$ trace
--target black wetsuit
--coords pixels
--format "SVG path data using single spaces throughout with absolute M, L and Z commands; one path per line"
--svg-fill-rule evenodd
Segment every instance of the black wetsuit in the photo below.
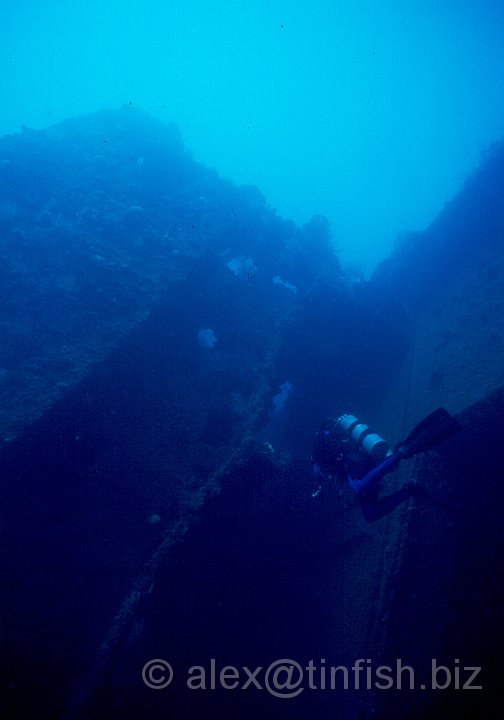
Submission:
M 314 466 L 319 466 L 323 475 L 335 475 L 342 481 L 348 480 L 350 486 L 356 493 L 364 518 L 370 522 L 380 519 L 414 494 L 412 487 L 406 484 L 399 490 L 383 498 L 379 498 L 380 485 L 381 477 L 396 468 L 399 461 L 398 457 L 390 456 L 381 464 L 362 451 L 352 443 L 334 432 L 321 430 L 315 435 L 313 443 L 312 462 Z

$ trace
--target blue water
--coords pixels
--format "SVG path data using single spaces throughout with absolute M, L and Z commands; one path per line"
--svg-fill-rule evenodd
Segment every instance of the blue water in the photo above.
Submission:
M 504 183 L 501 3 L 363 1 L 121 3 L 19 2 L 0 10 L 0 87 L 0 463 L 4 589 L 0 603 L 2 690 L 0 709 L 8 719 L 191 718 L 384 718 L 396 707 L 404 719 L 450 717 L 452 695 L 427 708 L 417 696 L 369 694 L 305 692 L 287 701 L 260 687 L 191 691 L 184 682 L 189 667 L 236 666 L 241 685 L 255 668 L 264 687 L 264 669 L 286 657 L 306 665 L 349 664 L 365 651 L 425 663 L 435 647 L 443 663 L 486 663 L 485 680 L 493 683 L 502 659 L 500 510 L 502 503 L 503 398 L 498 375 L 480 378 L 501 354 L 500 245 L 504 224 L 500 198 Z M 471 387 L 449 388 L 453 395 L 480 401 L 460 414 L 465 433 L 411 469 L 441 500 L 395 513 L 376 527 L 365 524 L 354 498 L 330 484 L 312 498 L 310 455 L 313 435 L 323 417 L 354 411 L 380 433 L 385 419 L 398 427 L 413 403 L 394 389 L 422 361 L 415 343 L 416 319 L 441 286 L 463 288 L 466 274 L 477 297 L 476 308 L 459 289 L 448 296 L 456 323 L 439 329 L 439 358 L 448 344 L 454 357 L 427 369 L 427 394 L 435 403 L 449 384 L 455 360 L 471 369 Z M 172 661 L 176 678 L 165 694 L 148 688 L 140 670 L 153 657 Z M 462 696 L 455 694 L 456 717 L 464 717 Z M 479 384 L 496 393 L 485 400 Z
M 3 40 L 0 50 L 1 134 L 18 131 L 22 124 L 36 129 L 70 116 L 131 102 L 158 117 L 178 124 L 194 157 L 238 183 L 257 185 L 280 213 L 303 223 L 316 213 L 330 218 L 334 244 L 346 262 L 367 272 L 392 249 L 397 234 L 425 228 L 479 162 L 481 152 L 503 135 L 504 109 L 501 74 L 504 58 L 501 29 L 504 11 L 500 0 L 459 0 L 411 2 L 362 0 L 335 2 L 303 0 L 230 0 L 174 2 L 85 2 L 20 0 L 17 4 L 5 3 L 0 12 Z

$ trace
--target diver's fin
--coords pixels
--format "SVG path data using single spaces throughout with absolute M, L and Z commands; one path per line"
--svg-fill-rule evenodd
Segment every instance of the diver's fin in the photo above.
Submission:
M 395 446 L 394 452 L 401 457 L 408 458 L 423 451 L 427 451 L 450 437 L 460 431 L 462 427 L 458 421 L 454 418 L 443 408 L 438 408 L 421 421 L 410 433 L 406 439 Z

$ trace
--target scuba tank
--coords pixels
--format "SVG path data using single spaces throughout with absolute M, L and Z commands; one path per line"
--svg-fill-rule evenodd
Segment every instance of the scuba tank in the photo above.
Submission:
M 388 444 L 382 437 L 375 433 L 371 432 L 370 428 L 365 424 L 360 422 L 358 418 L 353 415 L 345 414 L 336 420 L 337 427 L 348 440 L 353 442 L 359 449 L 379 462 L 392 454 Z

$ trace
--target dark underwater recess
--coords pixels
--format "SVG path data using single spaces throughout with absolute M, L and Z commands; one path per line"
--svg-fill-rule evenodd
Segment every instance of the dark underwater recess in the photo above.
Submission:
M 139 612 L 137 626 L 115 649 L 110 666 L 80 717 L 175 717 L 282 717 L 300 720 L 312 715 L 320 718 L 357 717 L 357 707 L 362 707 L 360 718 L 472 718 L 490 714 L 500 698 L 503 632 L 501 612 L 504 599 L 501 569 L 503 548 L 501 510 L 504 497 L 501 478 L 504 470 L 503 429 L 504 391 L 499 391 L 459 415 L 464 431 L 418 464 L 417 477 L 448 505 L 437 509 L 427 504 L 411 513 L 401 564 L 394 578 L 388 605 L 377 609 L 388 614 L 386 635 L 381 637 L 381 646 L 367 649 L 374 663 L 395 666 L 397 659 L 415 669 L 415 681 L 428 683 L 432 660 L 449 669 L 454 678 L 455 666 L 460 668 L 460 687 L 438 691 L 390 690 L 376 693 L 365 690 L 306 691 L 294 700 L 280 700 L 259 689 L 195 691 L 187 688 L 188 669 L 196 665 L 204 666 L 209 683 L 211 660 L 215 658 L 218 670 L 226 666 L 257 668 L 280 658 L 292 658 L 304 665 L 325 658 L 344 663 L 354 659 L 331 633 L 352 614 L 345 598 L 348 587 L 334 588 L 327 580 L 361 542 L 366 547 L 367 535 L 356 533 L 345 541 L 338 529 L 342 510 L 335 494 L 317 507 L 306 502 L 304 472 L 276 466 L 266 453 L 253 454 L 229 474 L 218 495 L 208 501 L 197 522 L 173 550 Z M 169 660 L 176 674 L 173 684 L 164 691 L 148 690 L 141 681 L 141 669 L 151 657 Z M 462 690 L 462 684 L 469 678 L 466 667 L 483 667 L 474 684 L 483 684 L 483 690 Z
M 6 716 L 20 719 L 36 711 L 39 717 L 63 718 L 83 688 L 113 618 L 173 521 L 182 514 L 193 520 L 192 497 L 224 460 L 246 425 L 233 408 L 233 392 L 253 394 L 263 379 L 260 361 L 275 331 L 277 306 L 247 297 L 247 334 L 236 344 L 225 339 L 242 328 L 234 315 L 236 285 L 221 276 L 210 260 L 205 259 L 194 268 L 192 281 L 168 288 L 162 303 L 100 366 L 11 445 L 4 446 L 1 464 L 4 525 L 8 551 L 4 565 L 9 582 L 2 599 L 2 615 L 6 620 L 3 659 Z M 367 543 L 359 529 L 348 541 L 336 526 L 343 508 L 335 496 L 314 507 L 309 501 L 307 456 L 313 428 L 309 414 L 295 411 L 286 416 L 285 445 L 294 431 L 305 443 L 285 470 L 264 453 L 254 453 L 230 473 L 220 494 L 206 506 L 201 518 L 156 573 L 154 589 L 141 600 L 124 635 L 119 637 L 86 703 L 78 701 L 75 717 L 138 717 L 146 706 L 154 718 L 177 709 L 184 718 L 188 703 L 207 717 L 219 717 L 223 709 L 254 717 L 254 712 L 300 718 L 314 710 L 334 716 L 333 696 L 311 694 L 286 702 L 257 691 L 248 694 L 216 692 L 209 697 L 176 691 L 170 695 L 148 692 L 138 681 L 144 659 L 167 649 L 180 667 L 214 657 L 235 665 L 262 665 L 289 654 L 304 663 L 330 652 L 339 659 L 341 650 L 325 637 L 336 618 L 343 623 L 343 606 L 324 590 L 328 575 L 344 564 L 348 548 Z M 203 355 L 194 346 L 193 332 L 202 313 L 219 315 L 226 361 Z M 319 303 L 321 319 L 336 328 L 353 313 L 345 335 L 355 332 L 355 345 L 359 344 L 362 308 L 347 303 L 341 314 L 325 302 Z M 324 390 L 323 375 L 296 376 L 301 408 L 317 409 L 317 398 Z M 338 368 L 347 373 L 345 356 L 333 353 L 328 340 L 321 359 L 338 380 Z M 285 356 L 290 344 L 297 363 L 301 358 L 296 335 L 285 334 Z M 148 524 L 152 513 L 161 515 L 161 523 Z M 347 694 L 337 698 L 338 707 L 351 701 Z M 221 307 L 230 307 L 229 317 L 222 315 Z M 279 363 L 278 376 L 286 379 Z M 340 347 L 338 332 L 333 341 Z
M 215 658 L 217 671 L 230 664 L 241 671 L 240 686 L 248 679 L 242 668 L 266 667 L 279 658 L 294 658 L 304 666 L 334 651 L 328 641 L 328 629 L 335 618 L 343 615 L 343 605 L 322 592 L 329 567 L 342 563 L 346 548 L 334 527 L 335 498 L 330 499 L 324 508 L 307 506 L 304 473 L 282 470 L 274 466 L 267 455 L 259 454 L 251 457 L 228 477 L 220 494 L 208 502 L 200 518 L 173 552 L 143 610 L 145 619 L 140 637 L 130 639 L 117 649 L 110 671 L 87 708 L 90 718 L 134 717 L 212 718 L 240 716 L 251 720 L 260 716 L 270 718 L 342 717 L 342 707 L 351 701 L 350 694 L 308 692 L 290 700 L 272 697 L 264 687 L 264 674 L 259 676 L 262 689 L 254 687 L 226 690 L 218 685 L 210 690 L 210 667 Z M 147 689 L 140 678 L 142 668 L 149 658 L 165 658 L 174 668 L 175 680 L 169 688 L 159 692 Z M 190 668 L 197 665 L 205 668 L 208 689 L 199 691 L 186 687 Z M 365 539 L 357 537 L 350 542 L 357 544 Z

